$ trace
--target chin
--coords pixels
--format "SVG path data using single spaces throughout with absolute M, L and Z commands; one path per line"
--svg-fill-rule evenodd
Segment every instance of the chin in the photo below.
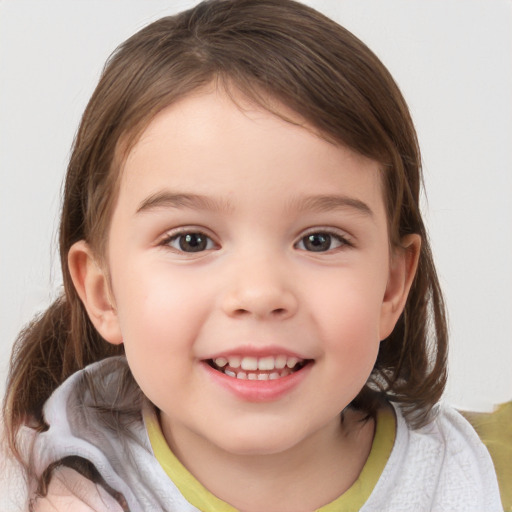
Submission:
M 271 429 L 259 429 L 259 431 L 238 433 L 228 436 L 219 443 L 219 447 L 232 454 L 238 456 L 267 456 L 274 455 L 285 452 L 297 445 L 303 440 L 302 436 L 289 432 L 281 430 L 277 433 Z

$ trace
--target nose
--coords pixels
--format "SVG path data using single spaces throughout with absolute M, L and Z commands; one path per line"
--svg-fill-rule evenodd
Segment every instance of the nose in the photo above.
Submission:
M 250 316 L 261 319 L 278 319 L 282 320 L 294 316 L 298 307 L 298 300 L 292 284 L 292 279 L 284 265 L 273 261 L 269 258 L 248 258 L 242 263 L 237 264 L 231 269 L 228 287 L 224 296 L 222 306 L 224 313 L 231 317 L 237 317 Z

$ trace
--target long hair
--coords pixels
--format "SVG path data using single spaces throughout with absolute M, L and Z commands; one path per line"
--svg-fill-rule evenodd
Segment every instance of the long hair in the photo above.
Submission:
M 229 91 L 237 90 L 271 112 L 276 100 L 299 114 L 325 137 L 381 163 L 391 247 L 398 247 L 403 236 L 416 232 L 422 239 L 418 270 L 404 310 L 392 334 L 381 343 L 377 360 L 369 381 L 352 405 L 372 415 L 379 396 L 400 403 L 408 420 L 415 426 L 423 424 L 444 390 L 446 378 L 447 329 L 442 296 L 419 207 L 421 180 L 421 159 L 415 131 L 406 102 L 385 66 L 359 39 L 333 21 L 305 5 L 289 0 L 210 0 L 178 15 L 157 20 L 127 40 L 111 56 L 83 115 L 73 147 L 65 183 L 60 228 L 60 253 L 65 293 L 21 333 L 14 346 L 3 412 L 11 450 L 20 458 L 15 434 L 25 422 L 37 429 L 44 429 L 43 403 L 64 379 L 87 364 L 123 352 L 102 339 L 93 327 L 71 281 L 67 258 L 71 245 L 85 239 L 100 257 L 105 251 L 110 220 L 116 203 L 123 160 L 139 135 L 158 112 L 196 90 L 213 82 Z

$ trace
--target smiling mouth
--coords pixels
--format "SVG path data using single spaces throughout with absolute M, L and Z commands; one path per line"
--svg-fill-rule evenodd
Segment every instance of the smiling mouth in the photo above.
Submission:
M 206 361 L 212 368 L 222 373 L 226 376 L 242 380 L 255 380 L 259 381 L 276 380 L 292 374 L 302 369 L 313 360 L 304 359 L 283 355 L 262 357 L 240 356 L 218 357 L 214 359 L 210 359 Z

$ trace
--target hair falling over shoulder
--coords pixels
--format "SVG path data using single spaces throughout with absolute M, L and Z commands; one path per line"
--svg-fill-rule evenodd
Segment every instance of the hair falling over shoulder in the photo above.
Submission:
M 391 248 L 398 248 L 404 236 L 416 232 L 422 240 L 418 271 L 404 311 L 393 333 L 382 344 L 371 378 L 352 405 L 372 415 L 382 397 L 399 403 L 412 426 L 424 424 L 444 389 L 446 378 L 447 330 L 443 300 L 419 206 L 421 182 L 421 160 L 415 131 L 405 100 L 385 66 L 361 41 L 335 22 L 306 6 L 291 0 L 210 0 L 182 13 L 156 21 L 127 40 L 111 56 L 81 120 L 66 175 L 60 227 L 60 253 L 65 293 L 43 314 L 34 320 L 20 335 L 14 346 L 3 412 L 10 448 L 20 458 L 16 435 L 23 423 L 44 430 L 43 405 L 54 389 L 70 375 L 90 363 L 122 352 L 122 348 L 109 345 L 94 329 L 73 286 L 66 259 L 71 245 L 84 239 L 100 258 L 104 256 L 110 219 L 116 201 L 123 159 L 142 131 L 158 112 L 195 90 L 212 84 L 242 93 L 261 106 L 281 116 L 273 108 L 276 100 L 298 113 L 329 140 L 344 145 L 381 163 Z
M 44 420 L 42 416 L 42 409 L 45 402 L 56 387 L 76 371 L 95 361 L 120 353 L 119 347 L 107 344 L 94 330 L 77 298 L 68 298 L 63 296 L 58 299 L 42 314 L 34 319 L 20 334 L 15 344 L 11 357 L 7 391 L 3 406 L 7 445 L 19 460 L 21 455 L 16 439 L 17 430 L 25 423 L 39 430 L 44 429 Z

